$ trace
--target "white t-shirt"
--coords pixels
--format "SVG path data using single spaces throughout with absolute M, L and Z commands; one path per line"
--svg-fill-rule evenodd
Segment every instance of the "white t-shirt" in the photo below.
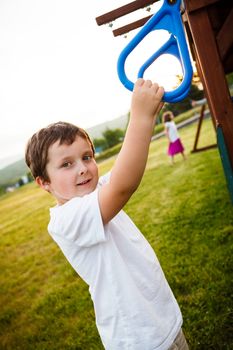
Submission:
M 179 138 L 179 134 L 178 133 L 177 128 L 174 121 L 170 121 L 165 123 L 165 127 L 167 128 L 168 132 L 168 134 L 170 142 L 174 142 Z
M 86 196 L 74 198 L 62 205 L 50 209 L 51 219 L 48 228 L 49 232 L 61 249 L 69 262 L 77 272 L 89 286 L 89 290 L 94 304 L 97 327 L 105 349 L 112 350 L 167 350 L 174 340 L 182 324 L 182 318 L 180 310 L 167 282 L 154 251 L 141 233 L 127 215 L 121 210 L 107 225 L 103 226 L 98 200 L 98 194 L 99 186 L 106 181 L 107 177 L 102 177 L 96 190 Z

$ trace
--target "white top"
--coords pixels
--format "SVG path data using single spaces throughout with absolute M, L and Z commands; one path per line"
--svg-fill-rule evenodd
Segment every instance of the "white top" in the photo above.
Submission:
M 165 127 L 166 127 L 168 131 L 168 135 L 170 142 L 175 142 L 179 137 L 179 136 L 176 125 L 174 121 L 168 121 L 170 122 L 165 122 Z
M 141 233 L 127 215 L 122 211 L 115 216 L 107 225 L 103 226 L 98 200 L 98 190 L 100 185 L 106 181 L 108 177 L 102 177 L 96 190 L 90 194 L 72 199 L 64 204 L 50 209 L 51 219 L 48 228 L 49 232 L 61 249 L 69 262 L 77 272 L 89 286 L 89 290 L 94 304 L 97 327 L 105 348 L 109 350 L 167 350 L 174 340 L 182 324 L 182 316 L 178 305 L 169 287 L 154 251 Z

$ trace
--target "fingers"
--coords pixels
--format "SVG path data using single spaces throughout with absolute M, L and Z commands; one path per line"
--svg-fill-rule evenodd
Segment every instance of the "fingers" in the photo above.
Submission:
M 154 82 L 156 83 L 153 83 L 152 87 L 153 87 L 155 91 L 157 91 L 159 87 L 158 83 Z
M 164 103 L 165 102 L 161 101 L 164 94 L 164 88 L 160 86 L 159 86 L 157 91 L 156 96 L 160 102 L 156 110 L 155 114 L 157 115 L 162 108 L 164 104 Z
M 136 87 L 139 87 L 143 85 L 144 83 L 144 79 L 140 78 L 135 82 L 134 86 L 134 90 Z
M 139 78 L 136 82 L 134 86 L 135 88 L 137 87 L 146 86 L 144 87 L 149 87 L 149 88 L 153 86 L 151 85 L 154 85 L 151 80 L 144 80 L 143 78 Z
M 136 82 L 134 86 L 134 90 L 138 88 L 142 88 L 143 87 L 148 88 L 153 90 L 155 94 L 157 99 L 160 100 L 161 100 L 164 94 L 164 88 L 158 85 L 158 83 L 152 83 L 152 81 L 150 80 L 144 80 L 143 78 L 139 78 Z
M 157 84 L 159 83 L 154 83 L 150 80 L 145 80 L 141 78 L 136 81 L 134 87 L 134 91 L 132 96 L 131 107 L 131 111 L 135 112 L 136 115 L 141 115 L 151 117 L 155 117 L 160 110 L 162 106 L 161 101 L 164 93 L 164 89 Z
M 140 78 L 136 81 L 135 86 L 135 87 L 139 87 L 143 86 L 151 88 L 153 88 L 156 93 L 159 89 L 160 90 L 159 93 L 163 95 L 164 92 L 165 91 L 160 89 L 164 89 L 157 84 L 159 83 L 152 83 L 152 81 L 150 80 L 145 80 L 142 78 Z
M 152 84 L 151 80 L 145 80 L 144 86 L 145 84 L 145 86 L 150 88 L 151 86 L 152 88 Z
M 162 98 L 164 94 L 164 88 L 160 86 L 158 86 L 157 92 L 157 96 L 159 99 L 163 99 Z

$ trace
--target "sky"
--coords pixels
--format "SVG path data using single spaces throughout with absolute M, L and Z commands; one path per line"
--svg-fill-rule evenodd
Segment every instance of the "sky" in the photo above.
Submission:
M 23 156 L 26 142 L 30 136 L 40 128 L 57 121 L 67 121 L 86 128 L 117 118 L 128 113 L 130 108 L 131 92 L 124 88 L 117 75 L 117 60 L 122 50 L 133 37 L 139 29 L 131 32 L 127 36 L 113 37 L 112 30 L 140 18 L 148 16 L 148 11 L 143 9 L 114 21 L 111 29 L 108 24 L 101 26 L 97 25 L 95 18 L 128 3 L 132 0 L 91 0 L 87 1 L 67 0 L 0 0 L 0 118 L 1 122 L 0 135 L 0 168 L 4 158 L 17 155 Z M 168 32 L 156 31 L 149 35 L 130 55 L 126 62 L 126 74 L 134 83 L 141 64 L 166 40 Z M 176 74 L 180 72 L 180 67 L 174 58 L 162 57 L 145 73 L 145 78 L 156 80 L 167 89 L 174 83 Z M 151 11 L 155 11 L 162 3 L 153 4 Z

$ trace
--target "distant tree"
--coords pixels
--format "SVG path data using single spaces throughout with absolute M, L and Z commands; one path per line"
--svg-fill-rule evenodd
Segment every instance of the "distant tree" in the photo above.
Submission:
M 229 86 L 233 85 L 233 72 L 229 74 L 228 74 L 226 78 L 227 78 L 227 81 Z
M 173 103 L 166 103 L 162 111 L 171 110 L 174 114 L 176 116 L 182 113 L 191 109 L 192 108 L 191 101 L 194 100 L 198 100 L 203 98 L 205 93 L 196 86 L 198 85 L 192 84 L 188 95 L 186 98 L 179 102 Z
M 204 98 L 204 91 L 199 89 L 197 86 L 198 85 L 192 84 L 190 88 L 190 91 L 188 95 L 189 98 L 195 100 L 199 100 L 203 98 Z
M 29 183 L 30 181 L 31 183 L 34 179 L 30 171 L 29 173 L 28 171 L 27 175 Z
M 108 148 L 110 148 L 114 146 L 122 141 L 124 137 L 124 131 L 122 129 L 116 128 L 118 129 L 106 129 L 103 133 L 103 135 L 107 143 Z
M 93 141 L 96 152 L 99 153 L 104 150 L 108 148 L 108 146 L 107 142 L 105 138 L 95 138 Z
M 22 178 L 21 177 L 18 181 L 19 188 L 20 187 L 24 185 L 24 182 Z

